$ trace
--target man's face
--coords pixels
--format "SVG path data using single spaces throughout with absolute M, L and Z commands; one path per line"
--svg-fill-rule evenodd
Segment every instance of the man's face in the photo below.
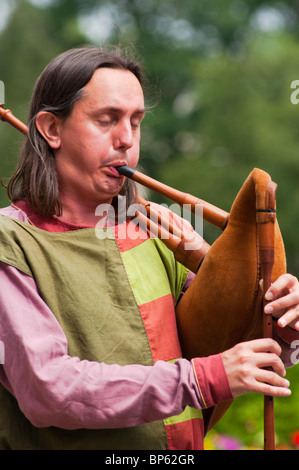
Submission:
M 143 89 L 135 75 L 128 71 L 107 68 L 97 69 L 88 85 L 84 89 L 84 95 L 75 103 L 71 115 L 59 125 L 60 144 L 55 153 L 56 165 L 62 199 L 83 205 L 97 205 L 101 203 L 110 203 L 113 197 L 118 194 L 124 184 L 124 177 L 120 176 L 114 167 L 125 164 L 135 168 L 139 160 L 140 138 L 140 125 L 145 113 Z

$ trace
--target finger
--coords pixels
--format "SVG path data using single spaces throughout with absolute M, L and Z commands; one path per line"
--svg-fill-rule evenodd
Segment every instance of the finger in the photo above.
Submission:
M 274 353 L 258 353 L 255 358 L 255 362 L 257 367 L 261 370 L 267 369 L 269 370 L 270 369 L 281 376 L 285 376 L 286 372 L 285 367 L 282 361 L 279 357 L 279 356 Z
M 263 352 L 267 353 L 270 352 L 275 354 L 279 357 L 282 351 L 281 346 L 274 339 L 270 338 L 261 338 L 259 339 L 252 340 L 246 343 L 243 343 L 244 347 L 250 348 L 252 351 L 257 353 L 259 352 Z
M 298 331 L 299 331 L 299 308 L 298 306 L 293 309 L 288 310 L 288 311 L 279 318 L 277 322 L 278 326 L 282 327 L 283 328 L 286 326 L 288 326 Z
M 264 383 L 265 385 L 269 385 L 273 387 L 275 386 L 276 387 L 289 388 L 290 384 L 290 382 L 286 379 L 282 377 L 275 373 L 275 372 L 263 369 L 260 369 L 256 375 L 256 380 L 261 383 Z
M 273 300 L 280 296 L 283 291 L 288 291 L 298 285 L 298 281 L 296 277 L 290 274 L 284 274 L 279 277 L 275 282 L 273 282 L 268 290 L 265 295 L 266 300 L 272 301 Z
M 292 393 L 290 389 L 286 388 L 278 387 L 272 387 L 266 384 L 264 384 L 260 393 L 267 396 L 280 397 L 289 397 L 291 394 Z
M 295 292 L 292 292 L 277 299 L 267 304 L 264 309 L 265 313 L 270 313 L 274 316 L 278 316 L 285 312 L 286 310 L 290 308 L 298 305 L 299 299 L 299 293 Z
M 287 397 L 291 395 L 291 391 L 289 388 L 289 383 L 286 383 L 284 387 L 284 385 L 276 384 L 275 380 L 271 379 L 272 378 L 268 376 L 266 381 L 262 381 L 256 382 L 255 389 L 256 392 L 265 395 L 269 396 L 282 397 Z M 268 383 L 272 381 L 270 380 L 273 380 L 274 384 Z

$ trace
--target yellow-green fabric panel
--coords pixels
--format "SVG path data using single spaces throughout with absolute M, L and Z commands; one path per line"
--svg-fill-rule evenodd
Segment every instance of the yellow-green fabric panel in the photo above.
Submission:
M 203 419 L 203 417 L 202 410 L 198 410 L 194 408 L 187 406 L 184 411 L 180 414 L 169 418 L 166 418 L 164 421 L 165 425 L 175 424 L 187 421 L 193 419 Z
M 135 295 L 138 306 L 152 301 L 171 293 L 177 301 L 187 276 L 189 271 L 175 260 L 174 256 L 160 240 L 151 238 L 127 251 L 121 253 L 122 259 L 126 269 L 129 280 Z M 147 289 L 144 289 L 144 285 L 147 285 Z M 142 284 L 139 280 L 142 279 Z

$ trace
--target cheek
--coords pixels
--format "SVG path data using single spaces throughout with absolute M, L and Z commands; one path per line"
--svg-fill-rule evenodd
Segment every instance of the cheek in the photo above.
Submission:
M 136 167 L 139 161 L 140 153 L 140 138 L 137 143 L 128 151 L 128 155 L 129 165 L 130 166 L 134 168 Z
M 130 155 L 128 159 L 129 160 L 128 163 L 130 167 L 135 168 L 137 166 L 139 159 L 139 151 L 137 155 L 136 153 L 136 151 L 134 155 Z
M 99 137 L 97 128 L 93 122 L 77 119 L 76 120 L 76 115 L 73 120 L 66 126 L 62 129 L 61 134 L 61 144 L 68 150 L 73 153 L 77 154 L 80 152 L 87 151 L 91 152 L 91 151 L 95 150 L 98 145 Z
M 96 169 L 100 166 L 101 162 L 107 153 L 107 144 L 102 139 L 100 144 L 98 139 L 91 135 L 84 135 L 83 139 L 82 136 L 78 135 L 78 138 L 75 137 L 69 141 L 67 147 L 66 145 L 64 154 L 67 154 L 67 159 L 75 165 L 79 169 L 92 170 Z

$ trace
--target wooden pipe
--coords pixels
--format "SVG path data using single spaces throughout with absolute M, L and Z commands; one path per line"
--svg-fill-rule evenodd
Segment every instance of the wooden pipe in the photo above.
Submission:
M 263 279 L 263 289 L 265 293 L 271 287 L 272 272 L 274 264 L 275 248 L 275 234 L 276 208 L 275 200 L 276 184 L 269 181 L 265 194 L 264 207 L 257 207 L 257 218 L 260 250 L 261 274 L 261 279 Z M 274 402 L 273 396 L 268 396 L 264 395 L 264 450 L 275 450 L 275 425 Z M 271 314 L 263 313 L 263 336 L 266 338 L 273 338 L 273 320 Z M 263 308 L 267 304 L 265 298 L 263 302 Z
M 223 230 L 224 230 L 227 224 L 229 214 L 225 211 L 215 206 L 189 194 L 180 191 L 172 188 L 148 176 L 143 174 L 139 171 L 133 169 L 125 165 L 117 167 L 119 173 L 148 188 L 160 194 L 178 204 L 182 207 L 183 206 L 188 207 L 189 204 L 192 213 L 196 215 L 196 208 L 202 208 L 202 216 L 204 220 L 214 225 Z
M 21 121 L 15 117 L 9 109 L 4 109 L 2 105 L 0 105 L 0 119 L 7 122 L 17 129 L 18 130 L 25 135 L 29 134 L 28 133 L 28 127 Z
M 175 202 L 181 206 L 186 206 L 190 205 L 192 213 L 196 213 L 196 208 L 202 208 L 203 214 L 203 219 L 212 224 L 224 230 L 226 226 L 229 214 L 223 210 L 213 205 L 191 195 L 174 189 L 147 176 L 138 171 L 131 168 L 125 165 L 117 167 L 119 173 L 153 190 Z M 25 135 L 28 135 L 28 127 L 21 121 L 15 117 L 9 109 L 4 109 L 2 105 L 0 105 L 0 119 L 7 122 Z

